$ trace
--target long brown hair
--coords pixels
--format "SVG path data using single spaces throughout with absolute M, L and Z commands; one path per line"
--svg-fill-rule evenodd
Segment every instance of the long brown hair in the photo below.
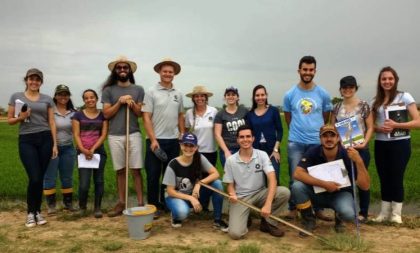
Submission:
M 378 76 L 377 85 L 377 90 L 376 95 L 374 99 L 373 107 L 372 110 L 376 115 L 377 111 L 382 104 L 386 105 L 389 105 L 395 98 L 399 92 L 397 89 L 399 80 L 399 77 L 397 73 L 392 67 L 388 66 L 382 68 Z M 387 101 L 386 104 L 384 104 L 385 97 L 385 93 L 381 85 L 381 77 L 384 72 L 391 72 L 394 77 L 395 81 L 394 85 L 390 91 L 390 96 Z

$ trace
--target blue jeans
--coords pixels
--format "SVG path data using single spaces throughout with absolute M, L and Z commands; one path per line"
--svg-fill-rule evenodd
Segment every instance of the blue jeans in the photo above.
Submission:
M 273 156 L 271 159 L 272 164 L 276 174 L 277 185 L 280 185 L 280 163 L 276 161 L 276 160 Z M 274 146 L 269 146 L 265 143 L 259 143 L 256 148 L 266 152 L 268 156 L 272 156 L 271 155 L 273 152 Z
M 304 153 L 309 149 L 318 145 L 319 144 L 307 144 L 296 142 L 289 141 L 287 147 L 288 158 L 289 172 L 289 188 L 292 189 L 292 186 L 294 182 L 293 175 L 296 168 Z M 296 208 L 293 198 L 290 198 L 289 203 L 289 210 L 295 210 Z
M 297 205 L 305 203 L 311 201 L 312 205 L 323 208 L 330 208 L 334 210 L 339 218 L 344 221 L 350 221 L 354 220 L 356 211 L 355 213 L 353 202 L 353 197 L 351 192 L 345 191 L 340 191 L 331 193 L 327 192 L 320 193 L 316 194 L 314 193 L 313 186 L 305 184 L 299 181 L 295 181 L 292 186 L 292 191 L 291 189 L 292 197 Z
M 164 209 L 164 185 L 161 184 L 160 180 L 163 176 L 167 166 L 170 161 L 178 156 L 180 152 L 179 139 L 159 139 L 157 140 L 161 149 L 165 151 L 167 155 L 168 159 L 166 162 L 163 162 L 156 157 L 150 148 L 151 143 L 150 139 L 146 139 L 146 148 L 145 163 L 147 179 L 147 192 L 148 204 L 152 204 L 160 209 Z
M 89 192 L 90 185 L 90 181 L 93 173 L 94 190 L 95 192 L 94 208 L 100 208 L 102 198 L 104 194 L 104 171 L 105 165 L 107 158 L 103 144 L 102 146 L 94 152 L 100 154 L 100 159 L 99 168 L 95 169 L 83 168 L 79 168 L 79 205 L 81 209 L 86 209 Z
M 33 213 L 40 212 L 42 200 L 43 184 L 44 175 L 51 157 L 53 144 L 52 136 L 50 131 L 43 131 L 43 132 L 21 135 L 19 135 L 19 154 L 20 158 L 28 176 L 29 181 L 27 189 L 27 211 Z
M 71 189 L 73 184 L 73 170 L 75 163 L 76 156 L 76 152 L 72 144 L 70 145 L 58 146 L 58 154 L 57 158 L 50 160 L 49 164 L 44 177 L 44 189 L 55 189 L 56 185 L 57 173 L 59 173 L 61 184 L 62 189 Z
M 358 187 L 359 202 L 360 212 L 359 210 L 360 215 L 362 215 L 366 217 L 368 216 L 369 205 L 370 201 L 370 190 L 363 190 Z M 370 161 L 370 154 L 369 149 L 360 149 L 362 150 L 358 150 L 366 168 L 367 169 L 368 169 Z
M 189 216 L 192 206 L 189 201 L 177 198 L 169 197 L 169 196 L 165 198 L 166 204 L 172 214 L 172 218 L 180 221 L 185 220 Z M 214 220 L 220 220 L 222 216 L 223 198 L 220 194 L 214 192 L 208 189 L 201 185 L 200 190 L 200 195 L 199 199 L 200 203 L 208 203 L 210 197 L 212 197 L 212 201 L 214 210 L 213 214 L 214 216 Z M 222 181 L 216 180 L 209 185 L 219 190 L 223 191 Z
M 226 158 L 223 150 L 221 149 L 219 149 L 219 156 L 221 164 L 224 170 L 225 162 L 226 162 Z M 240 148 L 231 148 L 233 149 L 229 149 L 229 150 L 232 155 L 240 150 L 238 149 Z

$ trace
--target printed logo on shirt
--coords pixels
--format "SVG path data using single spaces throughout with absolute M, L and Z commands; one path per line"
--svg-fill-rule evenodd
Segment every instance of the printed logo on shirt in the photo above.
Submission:
M 213 117 L 211 115 L 208 119 L 209 122 L 213 121 Z
M 313 99 L 309 98 L 303 98 L 299 100 L 298 105 L 299 108 L 303 114 L 307 115 L 314 111 L 316 107 L 316 103 Z
M 178 95 L 174 95 L 173 99 L 175 100 L 173 101 L 178 103 L 179 102 L 178 98 L 179 100 Z
M 234 132 L 236 134 L 237 129 L 241 126 L 246 124 L 244 119 L 241 119 L 239 120 L 228 122 L 226 122 L 226 126 L 228 131 L 230 132 Z
M 257 163 L 255 166 L 255 173 L 263 172 L 263 170 L 260 164 Z

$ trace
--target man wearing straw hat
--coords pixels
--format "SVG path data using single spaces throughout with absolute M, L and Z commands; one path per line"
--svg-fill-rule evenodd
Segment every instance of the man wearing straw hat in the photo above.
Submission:
M 250 208 L 237 202 L 239 199 L 247 203 L 261 208 L 261 219 L 260 230 L 273 236 L 280 237 L 284 235 L 284 231 L 278 227 L 278 222 L 268 217 L 273 215 L 278 217 L 282 209 L 286 204 L 290 196 L 290 191 L 285 187 L 281 186 L 277 186 L 277 182 L 274 169 L 266 152 L 253 148 L 252 144 L 254 140 L 252 129 L 247 125 L 243 125 L 238 128 L 236 136 L 240 149 L 226 160 L 223 182 L 228 183 L 227 190 L 231 202 L 229 210 L 229 234 L 232 239 L 241 239 L 248 231 L 247 224 Z
M 107 214 L 110 217 L 121 215 L 126 205 L 126 197 L 125 193 L 126 189 L 126 163 L 125 159 L 126 147 L 126 110 L 129 109 L 129 145 L 129 159 L 128 163 L 132 173 L 139 207 L 144 205 L 142 189 L 142 179 L 140 170 L 143 166 L 142 145 L 142 139 L 138 119 L 141 115 L 141 109 L 144 96 L 144 89 L 140 86 L 135 84 L 133 73 L 137 70 L 137 64 L 129 60 L 122 56 L 108 64 L 108 69 L 112 72 L 103 85 L 102 92 L 103 113 L 110 122 L 108 140 L 114 168 L 116 172 L 118 197 L 118 202 L 114 208 Z
M 319 207 L 332 208 L 335 212 L 335 227 L 336 232 L 344 232 L 344 226 L 341 221 L 353 221 L 356 217 L 355 206 L 353 201 L 353 197 L 351 183 L 353 182 L 352 173 L 352 161 L 355 165 L 355 182 L 360 189 L 364 190 L 368 190 L 370 185 L 370 178 L 363 161 L 357 150 L 351 147 L 346 150 L 340 145 L 338 132 L 333 125 L 325 125 L 320 128 L 320 135 L 321 144 L 311 148 L 302 157 L 293 175 L 296 180 L 292 186 L 292 196 L 296 202 L 297 209 L 300 211 L 302 218 L 302 224 L 307 231 L 312 232 L 315 227 L 315 218 L 312 208 L 312 204 L 316 204 Z M 322 180 L 317 172 L 318 177 L 312 176 L 308 171 L 308 167 L 334 161 L 342 159 L 346 170 L 341 172 L 344 175 L 348 175 L 351 182 L 347 188 L 334 181 Z M 327 191 L 315 193 L 314 186 L 323 188 Z M 300 235 L 305 236 L 301 232 Z M 326 169 L 322 167 L 319 169 Z
M 175 75 L 179 74 L 181 70 L 181 66 L 176 62 L 169 59 L 165 59 L 154 66 L 154 70 L 160 75 L 160 82 L 155 85 L 148 90 L 145 95 L 144 104 L 142 108 L 144 125 L 147 134 L 145 159 L 146 163 L 148 203 L 154 205 L 160 210 L 164 210 L 164 187 L 159 180 L 164 173 L 169 161 L 178 156 L 180 151 L 178 140 L 183 133 L 185 126 L 183 112 L 184 111 L 182 93 L 174 88 L 173 81 Z M 155 213 L 155 218 L 159 217 L 160 211 Z

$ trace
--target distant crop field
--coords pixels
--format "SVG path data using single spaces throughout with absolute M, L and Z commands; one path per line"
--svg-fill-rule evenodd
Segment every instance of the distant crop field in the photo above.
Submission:
M 0 122 L 0 152 L 1 156 L 0 163 L 0 199 L 7 200 L 25 200 L 27 181 L 27 177 L 19 158 L 17 145 L 18 143 L 18 126 L 10 126 L 5 122 Z M 420 196 L 420 130 L 411 131 L 412 141 L 412 154 L 405 176 L 405 200 L 410 201 L 419 202 Z M 110 155 L 108 151 L 108 160 L 106 165 L 105 182 L 105 199 L 116 198 L 116 192 L 115 173 L 113 169 Z M 284 132 L 281 147 L 281 174 L 280 181 L 281 185 L 288 186 L 289 181 L 288 176 L 287 155 L 286 148 L 288 132 L 283 118 L 283 126 Z M 376 201 L 380 199 L 379 182 L 375 166 L 373 144 L 371 140 L 370 147 L 371 155 L 372 159 L 369 168 L 369 172 L 371 176 L 371 195 L 372 201 Z M 77 196 L 78 179 L 77 168 L 74 168 L 74 190 Z M 222 174 L 223 170 L 218 163 L 218 169 Z M 145 173 L 143 170 L 143 180 L 146 181 Z M 106 148 L 108 149 L 107 143 Z

